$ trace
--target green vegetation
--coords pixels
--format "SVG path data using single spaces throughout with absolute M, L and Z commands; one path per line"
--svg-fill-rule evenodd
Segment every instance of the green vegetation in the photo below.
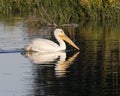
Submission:
M 81 20 L 82 19 L 90 19 L 94 20 L 99 19 L 119 19 L 120 17 L 120 1 L 118 0 L 0 0 L 0 11 L 1 15 L 8 16 L 15 15 L 31 17 L 33 16 L 38 18 L 39 23 L 55 23 L 59 21 L 60 23 L 64 23 L 77 22 Z

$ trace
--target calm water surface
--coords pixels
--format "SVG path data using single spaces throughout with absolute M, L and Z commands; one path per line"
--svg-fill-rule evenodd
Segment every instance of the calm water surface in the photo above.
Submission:
M 27 53 L 23 54 L 19 52 L 17 53 L 0 53 L 0 96 L 118 96 L 120 93 L 120 28 L 120 24 L 118 21 L 114 22 L 113 21 L 105 22 L 101 22 L 103 23 L 93 21 L 91 22 L 84 22 L 80 23 L 78 27 L 74 28 L 75 27 L 62 27 L 67 35 L 81 48 L 80 52 L 74 51 L 62 52 L 58 52 L 46 54 L 35 53 L 31 54 Z M 0 19 L 0 50 L 4 49 L 5 50 L 14 50 L 22 48 L 32 39 L 38 37 L 50 39 L 56 42 L 53 36 L 52 32 L 53 28 L 49 27 L 41 27 L 39 30 L 25 26 L 22 20 L 17 18 L 12 19 Z M 72 50 L 73 48 L 67 44 L 67 48 Z

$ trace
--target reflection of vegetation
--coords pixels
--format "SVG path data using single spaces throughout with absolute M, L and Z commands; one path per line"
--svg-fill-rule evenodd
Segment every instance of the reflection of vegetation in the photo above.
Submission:
M 27 15 L 25 16 L 31 15 L 40 17 L 40 22 L 44 23 L 53 22 L 57 22 L 57 21 L 69 23 L 70 22 L 74 22 L 78 21 L 83 18 L 90 18 L 95 19 L 102 18 L 100 19 L 111 18 L 119 18 L 120 14 L 120 10 L 119 6 L 120 4 L 119 0 L 73 0 L 75 1 L 71 0 L 0 0 L 0 12 L 4 15 Z
M 0 22 L 3 22 L 5 24 L 3 25 L 11 26 L 15 26 L 21 23 L 22 20 L 23 22 L 23 19 L 18 17 L 5 17 L 7 18 L 4 17 L 0 17 Z
M 119 65 L 120 59 L 120 32 L 119 34 L 120 28 L 119 21 L 107 21 L 103 22 L 98 22 L 92 23 L 90 22 L 81 27 L 79 30 L 81 30 L 80 33 L 81 41 L 85 43 L 81 43 L 81 46 L 82 54 L 86 55 L 84 57 L 85 60 L 82 61 L 86 61 L 88 63 L 87 67 L 88 68 L 84 70 L 86 74 L 90 74 L 91 75 L 85 78 L 89 79 L 87 78 L 92 78 L 94 83 L 94 85 L 94 86 L 98 86 L 98 85 L 95 85 L 95 83 L 99 84 L 99 88 L 100 87 L 103 88 L 104 94 L 106 94 L 105 96 L 109 94 L 114 94 L 118 95 L 120 93 L 118 92 L 120 83 L 117 81 L 120 79 L 119 77 L 120 69 L 119 71 L 120 63 Z M 89 68 L 89 73 L 88 71 Z

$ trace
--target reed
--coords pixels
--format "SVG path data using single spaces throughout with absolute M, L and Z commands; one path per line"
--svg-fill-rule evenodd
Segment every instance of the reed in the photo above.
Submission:
M 101 19 L 119 19 L 120 17 L 120 4 L 119 0 L 0 0 L 0 11 L 1 15 L 8 16 L 17 16 L 15 15 L 24 16 L 34 16 L 39 17 L 39 22 L 44 23 L 58 23 L 56 22 L 62 23 L 66 23 L 77 22 L 81 20 L 82 19 L 94 19 L 92 20 Z

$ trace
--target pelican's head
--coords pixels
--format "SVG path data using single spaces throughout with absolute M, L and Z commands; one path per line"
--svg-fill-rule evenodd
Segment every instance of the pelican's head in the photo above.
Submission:
M 79 50 L 80 50 L 72 40 L 71 41 L 69 37 L 65 35 L 64 31 L 61 29 L 55 29 L 54 34 L 55 36 L 61 38 L 61 39 L 66 41 L 67 42 L 75 48 Z

